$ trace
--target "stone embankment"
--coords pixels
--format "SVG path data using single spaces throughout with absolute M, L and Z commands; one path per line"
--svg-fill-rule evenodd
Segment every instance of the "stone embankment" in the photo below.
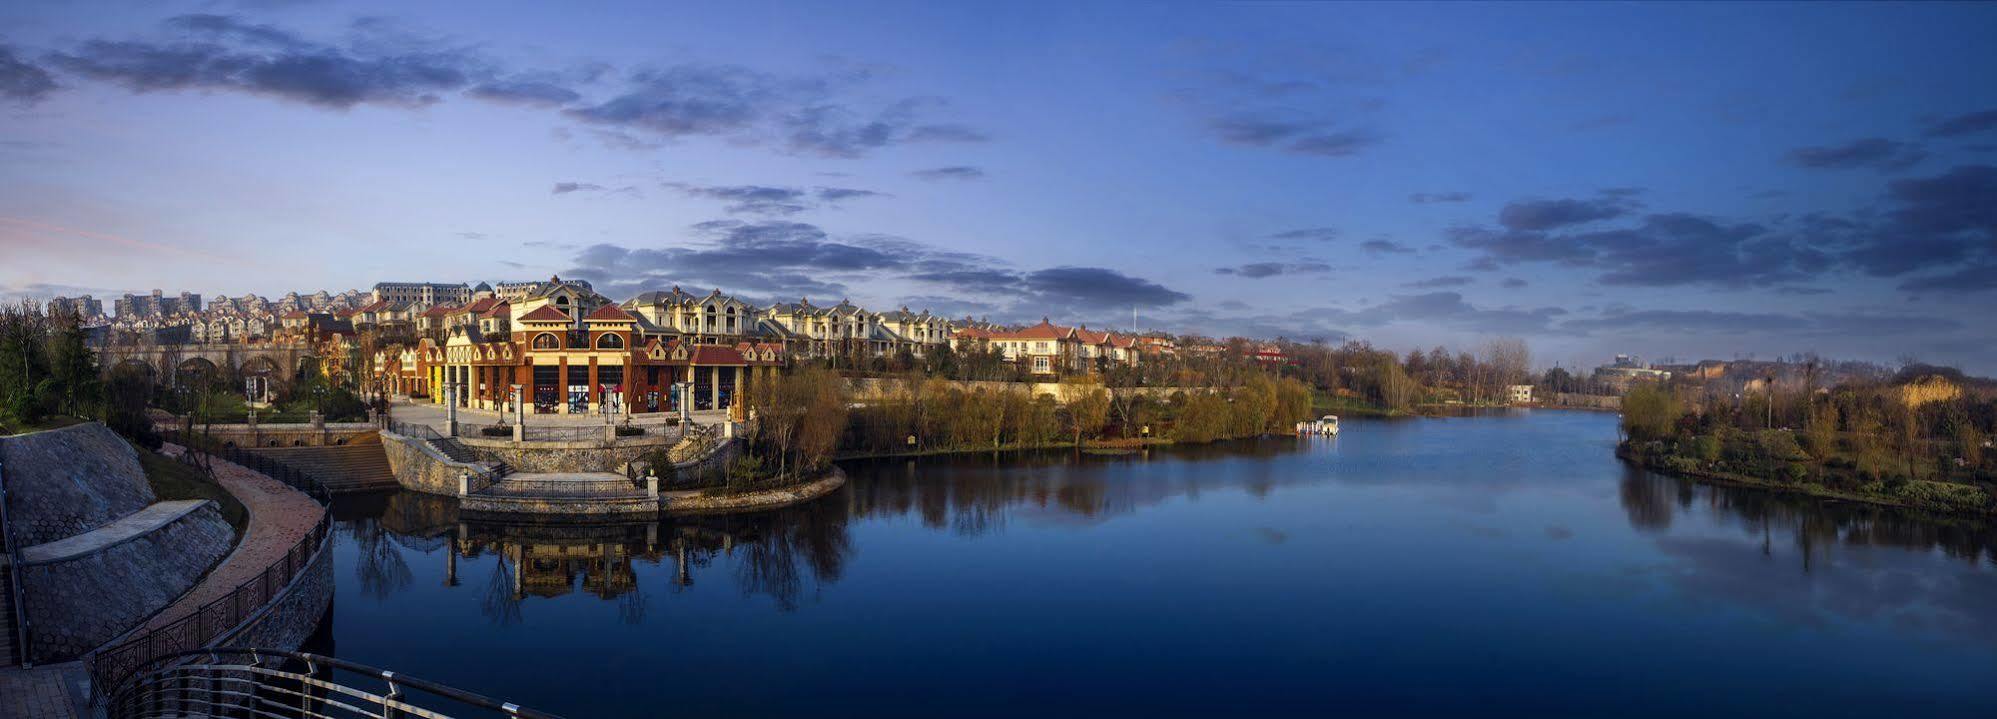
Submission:
M 89 651 L 139 625 L 175 601 L 230 551 L 236 537 L 215 504 L 206 500 L 158 503 L 132 446 L 100 424 L 87 424 L 0 439 L 0 481 L 6 482 L 8 510 L 22 562 L 18 569 L 30 631 L 26 655 L 38 663 L 68 659 Z

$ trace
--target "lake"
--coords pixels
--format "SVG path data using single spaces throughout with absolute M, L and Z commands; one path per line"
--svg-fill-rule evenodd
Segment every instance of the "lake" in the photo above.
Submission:
M 1997 532 L 1978 522 L 1927 521 L 1868 507 L 1692 483 L 1635 470 L 1614 459 L 1615 416 L 1580 412 L 1516 411 L 1493 416 L 1346 423 L 1339 438 L 1277 438 L 1121 456 L 1038 453 L 850 463 L 848 487 L 808 505 L 756 515 L 618 525 L 461 523 L 451 500 L 407 493 L 337 502 L 336 599 L 315 649 L 572 717 L 670 716 L 1495 715 L 1634 716 L 1991 716 L 1997 713 Z

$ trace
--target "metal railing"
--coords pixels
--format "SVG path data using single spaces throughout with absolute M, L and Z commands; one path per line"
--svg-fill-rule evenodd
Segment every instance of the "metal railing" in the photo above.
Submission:
M 14 651 L 19 658 L 19 663 L 25 667 L 32 667 L 29 641 L 31 634 L 30 619 L 27 613 L 20 575 L 22 567 L 20 547 L 14 533 L 14 527 L 8 515 L 4 471 L 0 471 L 0 544 L 4 544 L 8 562 L 7 573 L 12 612 L 15 622 Z
M 108 687 L 140 667 L 166 656 L 201 649 L 239 626 L 275 598 L 327 548 L 331 534 L 330 494 L 317 479 L 284 463 L 234 448 L 168 433 L 168 440 L 259 471 L 313 497 L 320 506 L 320 516 L 309 532 L 286 551 L 284 556 L 223 596 L 205 604 L 192 613 L 164 625 L 138 633 L 111 647 L 96 650 L 84 660 L 95 687 Z
M 107 691 L 107 715 L 112 719 L 142 719 L 197 716 L 237 716 L 276 719 L 328 719 L 336 717 L 419 717 L 441 719 L 480 717 L 515 717 L 525 719 L 561 719 L 553 715 L 428 681 L 369 666 L 314 654 L 263 650 L 218 648 L 164 655 L 121 680 Z

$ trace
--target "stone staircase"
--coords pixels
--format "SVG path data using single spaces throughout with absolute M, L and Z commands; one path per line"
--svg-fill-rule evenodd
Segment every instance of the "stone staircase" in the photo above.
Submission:
M 614 515 L 657 512 L 659 501 L 626 477 L 608 473 L 591 474 L 513 474 L 461 500 L 460 509 L 467 512 L 514 513 L 560 515 Z
M 337 446 L 253 448 L 247 450 L 283 463 L 309 475 L 323 483 L 331 493 L 340 493 L 395 489 L 399 486 L 379 441 Z
M 454 461 L 484 467 L 491 471 L 495 478 L 503 478 L 512 474 L 515 470 L 503 460 L 486 460 L 479 457 L 476 452 L 467 447 L 455 438 L 435 438 L 426 440 L 432 447 Z

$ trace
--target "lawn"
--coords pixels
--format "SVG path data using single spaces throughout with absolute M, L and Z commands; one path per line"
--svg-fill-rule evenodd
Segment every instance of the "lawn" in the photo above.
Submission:
M 135 449 L 158 500 L 212 499 L 219 504 L 223 516 L 240 536 L 247 526 L 247 510 L 237 499 L 218 484 L 206 477 L 196 468 L 183 464 L 172 458 L 140 448 Z

